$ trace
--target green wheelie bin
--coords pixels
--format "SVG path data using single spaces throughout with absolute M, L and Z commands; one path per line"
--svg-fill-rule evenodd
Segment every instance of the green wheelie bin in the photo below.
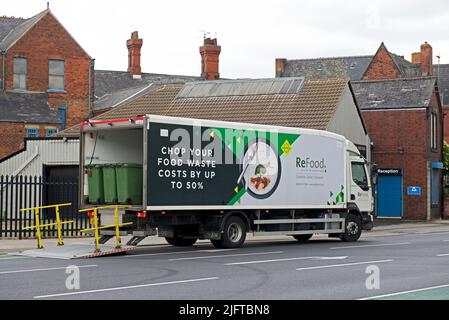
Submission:
M 138 205 L 142 205 L 142 178 L 143 171 L 142 170 L 142 165 L 125 163 L 126 164 L 120 164 L 116 166 L 117 189 L 118 201 L 121 204 Z
M 100 204 L 104 203 L 103 175 L 102 167 L 99 165 L 89 165 L 85 168 L 88 178 L 88 204 Z
M 116 168 L 116 164 L 105 164 L 103 165 L 102 166 L 103 175 L 104 195 L 104 200 L 105 204 L 118 204 L 117 191 Z

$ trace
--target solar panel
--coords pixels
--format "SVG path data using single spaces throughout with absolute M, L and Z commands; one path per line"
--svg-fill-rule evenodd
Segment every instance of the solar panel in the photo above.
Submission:
M 186 83 L 177 95 L 177 99 L 188 98 L 224 97 L 237 96 L 277 95 L 282 94 L 299 94 L 304 84 L 304 77 L 297 77 L 295 78 L 256 79 L 254 80 L 222 80 L 212 81 L 192 82 Z

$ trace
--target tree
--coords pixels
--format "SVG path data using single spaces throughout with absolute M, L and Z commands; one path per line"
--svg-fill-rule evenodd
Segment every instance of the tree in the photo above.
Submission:
M 449 144 L 446 142 L 444 142 L 443 153 L 444 170 L 443 172 L 445 176 L 449 175 Z

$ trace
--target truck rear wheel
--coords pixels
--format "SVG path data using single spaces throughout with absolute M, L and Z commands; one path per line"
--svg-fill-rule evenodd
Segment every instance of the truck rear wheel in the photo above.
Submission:
M 175 237 L 171 238 L 169 237 L 167 237 L 165 238 L 168 243 L 174 246 L 182 247 L 186 247 L 193 246 L 197 241 L 197 239 L 192 239 Z
M 211 240 L 212 244 L 217 248 L 222 248 L 227 249 L 234 248 L 238 248 L 242 246 L 246 238 L 246 234 L 247 230 L 246 226 L 243 220 L 236 216 L 231 216 L 226 222 L 224 228 L 223 233 L 220 240 Z
M 353 214 L 349 214 L 346 219 L 345 226 L 345 233 L 344 233 L 339 236 L 342 241 L 345 242 L 356 242 L 360 238 L 362 231 L 362 224 L 361 220 L 359 216 Z
M 303 243 L 306 242 L 311 239 L 313 235 L 311 234 L 308 234 L 304 235 L 294 235 L 293 238 L 294 238 L 299 242 Z

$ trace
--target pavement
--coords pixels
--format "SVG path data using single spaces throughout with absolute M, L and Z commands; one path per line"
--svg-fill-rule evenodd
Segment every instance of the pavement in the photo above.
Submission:
M 371 231 L 363 233 L 362 238 L 385 236 L 391 236 L 405 234 L 422 234 L 444 232 L 449 231 L 449 220 L 443 220 L 428 222 L 406 222 L 391 220 L 376 220 L 374 229 Z M 34 239 L 11 240 L 3 239 L 0 242 L 0 255 L 37 248 L 37 241 Z M 64 244 L 69 245 L 90 244 L 93 242 L 92 238 L 64 238 Z M 166 243 L 165 238 L 153 237 L 149 237 L 140 243 L 140 245 L 165 245 Z M 247 241 L 259 241 L 281 239 L 286 238 L 281 236 L 272 236 L 254 237 L 250 234 L 248 234 Z M 44 246 L 56 246 L 58 242 L 57 239 L 44 239 L 43 242 Z M 123 237 L 122 243 L 126 243 L 129 237 Z M 314 238 L 327 239 L 327 236 L 318 236 Z M 198 243 L 209 243 L 209 241 L 201 241 Z
M 308 243 L 302 245 L 288 237 L 278 237 L 250 238 L 243 248 L 232 250 L 217 250 L 208 241 L 202 241 L 190 248 L 178 248 L 167 245 L 162 239 L 152 237 L 152 243 L 143 244 L 126 255 L 120 256 L 66 261 L 43 258 L 35 258 L 4 255 L 0 257 L 0 299 L 31 299 L 38 300 L 59 299 L 113 299 L 211 300 L 330 300 L 339 299 L 350 300 L 363 299 L 386 300 L 426 300 L 449 299 L 449 223 L 422 223 L 379 226 L 376 231 L 365 233 L 358 243 L 344 243 L 338 240 L 316 236 Z M 76 269 L 79 274 L 79 288 L 70 287 L 70 276 Z M 84 242 L 90 239 L 77 239 Z

